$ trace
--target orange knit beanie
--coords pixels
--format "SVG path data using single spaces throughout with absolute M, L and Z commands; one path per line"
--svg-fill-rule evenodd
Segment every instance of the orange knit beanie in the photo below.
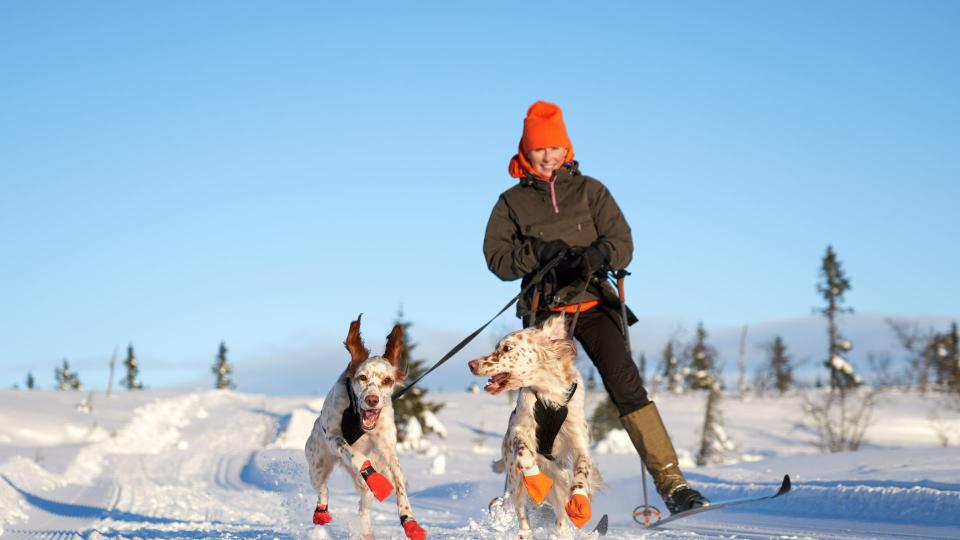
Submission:
M 567 149 L 566 161 L 571 161 L 574 155 L 572 146 L 563 121 L 561 109 L 557 105 L 543 101 L 538 101 L 529 107 L 524 123 L 523 133 L 519 145 L 519 152 L 511 159 L 509 170 L 512 177 L 521 178 L 533 170 L 526 158 L 526 154 L 533 149 L 552 147 L 563 147 Z

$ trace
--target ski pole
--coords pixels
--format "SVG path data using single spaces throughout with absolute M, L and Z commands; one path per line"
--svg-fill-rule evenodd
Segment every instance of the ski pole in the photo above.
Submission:
M 619 270 L 616 274 L 616 281 L 618 296 L 620 302 L 621 312 L 621 321 L 623 330 L 625 345 L 628 356 L 632 362 L 632 348 L 629 333 L 628 319 L 625 298 L 625 291 L 624 280 L 625 276 L 630 274 L 625 270 Z M 644 525 L 649 526 L 653 512 L 649 504 L 645 462 L 641 455 L 641 470 L 643 501 L 643 509 Z

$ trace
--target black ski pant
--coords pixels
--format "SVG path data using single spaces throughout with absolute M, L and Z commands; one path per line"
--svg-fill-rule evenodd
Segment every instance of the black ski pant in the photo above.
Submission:
M 606 306 L 598 306 L 585 312 L 581 312 L 573 335 L 579 342 L 596 368 L 607 392 L 621 416 L 631 413 L 650 403 L 638 369 L 626 350 L 625 337 L 621 331 L 620 316 Z M 536 321 L 538 325 L 557 312 L 538 312 Z M 568 323 L 572 322 L 573 315 L 567 315 Z M 528 326 L 528 318 L 524 317 L 524 326 Z

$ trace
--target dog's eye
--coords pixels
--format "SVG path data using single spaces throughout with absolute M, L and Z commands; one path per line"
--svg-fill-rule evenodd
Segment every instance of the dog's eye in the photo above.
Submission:
M 389 386 L 393 384 L 394 382 L 392 378 L 388 377 L 382 381 L 382 385 L 387 386 Z
M 361 382 L 367 382 L 368 379 L 366 375 L 365 375 L 362 374 L 358 376 L 358 381 Z
M 512 348 L 508 345 L 503 345 L 502 350 L 503 353 L 509 352 L 511 349 Z

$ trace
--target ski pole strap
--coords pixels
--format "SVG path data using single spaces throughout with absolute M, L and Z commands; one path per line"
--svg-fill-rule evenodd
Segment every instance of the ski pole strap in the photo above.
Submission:
M 546 264 L 531 278 L 530 282 L 499 311 L 489 320 L 476 330 L 463 339 L 448 352 L 438 361 L 419 377 L 392 395 L 393 400 L 398 399 L 425 377 L 460 351 L 498 317 L 508 309 L 532 288 L 542 280 L 545 274 L 560 262 L 566 255 L 566 251 L 562 251 Z

